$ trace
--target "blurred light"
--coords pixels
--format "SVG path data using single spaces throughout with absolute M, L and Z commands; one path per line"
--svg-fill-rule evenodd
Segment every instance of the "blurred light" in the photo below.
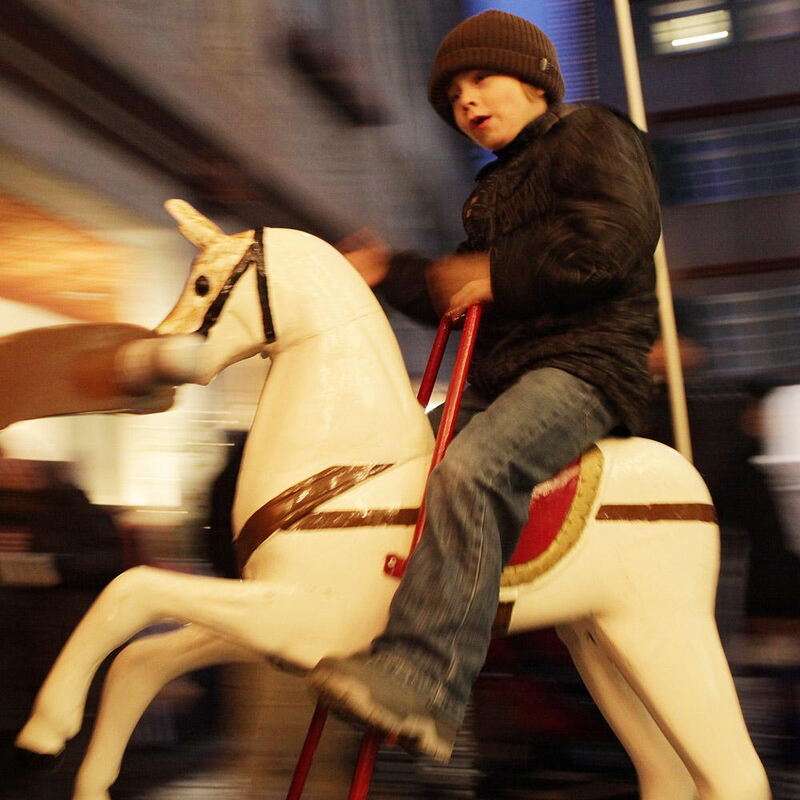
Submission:
M 677 47 L 705 42 L 728 37 L 729 32 L 726 30 L 717 32 L 672 40 L 672 46 Z
M 665 4 L 657 7 L 661 13 L 657 16 L 650 10 L 651 18 L 656 17 L 650 24 L 650 30 L 653 49 L 656 54 L 674 52 L 677 48 L 692 49 L 719 45 L 733 38 L 730 32 L 732 28 L 731 13 L 726 9 L 722 8 L 690 14 L 679 13 L 673 6 L 680 4 Z

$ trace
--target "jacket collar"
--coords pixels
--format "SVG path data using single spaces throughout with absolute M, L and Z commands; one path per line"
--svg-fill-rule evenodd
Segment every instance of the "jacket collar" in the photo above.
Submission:
M 501 149 L 492 152 L 496 156 L 496 160 L 490 162 L 480 170 L 475 178 L 479 180 L 502 164 L 506 163 L 524 150 L 531 141 L 544 135 L 558 122 L 563 115 L 566 107 L 562 104 L 558 103 L 549 105 L 546 111 L 526 125 L 510 143 Z

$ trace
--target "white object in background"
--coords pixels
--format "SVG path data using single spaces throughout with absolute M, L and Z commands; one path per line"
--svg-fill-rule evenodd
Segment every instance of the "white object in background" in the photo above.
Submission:
M 762 401 L 763 455 L 753 458 L 753 463 L 764 472 L 767 477 L 779 511 L 787 539 L 786 546 L 800 555 L 800 384 L 775 388 Z
M 800 461 L 800 403 L 800 384 L 775 388 L 766 395 L 762 402 L 763 436 L 763 450 L 765 456 Z

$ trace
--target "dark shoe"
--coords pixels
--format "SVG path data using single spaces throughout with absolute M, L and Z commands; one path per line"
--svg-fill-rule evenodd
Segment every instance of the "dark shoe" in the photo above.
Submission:
M 374 663 L 370 655 L 358 654 L 344 659 L 326 658 L 319 662 L 309 676 L 310 684 L 318 694 L 322 703 L 339 716 L 362 723 L 390 735 L 397 736 L 400 744 L 411 753 L 423 755 L 445 762 L 450 759 L 459 725 L 444 719 L 432 709 L 428 700 Z

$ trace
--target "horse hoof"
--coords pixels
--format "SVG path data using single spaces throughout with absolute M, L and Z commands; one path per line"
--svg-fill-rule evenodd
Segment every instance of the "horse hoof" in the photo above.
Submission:
M 28 773 L 36 773 L 43 774 L 55 772 L 63 765 L 65 751 L 63 748 L 57 755 L 38 753 L 27 749 L 16 746 L 14 748 L 14 759 L 16 767 L 21 771 Z

